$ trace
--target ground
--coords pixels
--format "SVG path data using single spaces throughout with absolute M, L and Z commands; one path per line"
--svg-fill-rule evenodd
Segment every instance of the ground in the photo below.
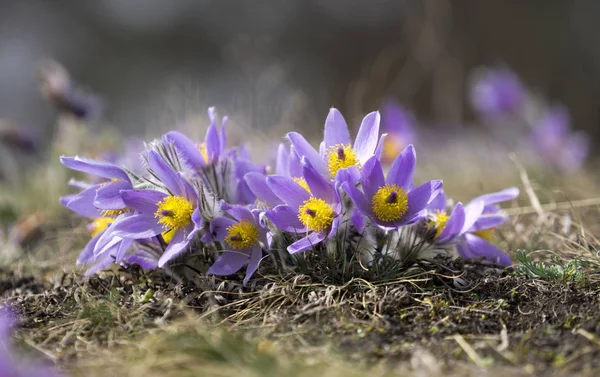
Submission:
M 325 372 L 329 375 L 358 375 L 359 371 L 385 375 L 436 375 L 479 375 L 483 370 L 489 375 L 569 375 L 580 372 L 591 376 L 600 371 L 600 316 L 597 285 L 593 284 L 564 283 L 516 276 L 514 271 L 438 258 L 432 262 L 420 262 L 407 278 L 381 283 L 353 280 L 340 286 L 316 283 L 308 276 L 283 277 L 269 276 L 259 279 L 249 288 L 215 278 L 203 278 L 194 285 L 182 286 L 157 273 L 146 274 L 138 270 L 120 270 L 83 280 L 79 275 L 67 274 L 53 283 L 3 269 L 1 276 L 2 296 L 18 314 L 22 327 L 18 334 L 23 343 L 76 375 L 96 376 L 121 375 L 212 375 L 306 375 Z

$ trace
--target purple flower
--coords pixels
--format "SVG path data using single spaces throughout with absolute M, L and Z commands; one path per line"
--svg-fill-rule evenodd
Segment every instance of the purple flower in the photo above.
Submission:
M 471 89 L 470 98 L 473 108 L 482 115 L 489 117 L 495 117 L 518 111 L 522 107 L 525 97 L 525 90 L 518 78 L 514 73 L 507 69 L 490 69 L 479 72 Z
M 85 212 L 89 209 L 90 201 L 96 209 L 96 216 L 90 216 L 91 212 L 83 216 L 95 218 L 100 214 L 104 216 L 115 216 L 124 212 L 127 208 L 120 195 L 120 190 L 132 189 L 133 186 L 128 174 L 121 168 L 110 163 L 81 158 L 77 156 L 73 157 L 60 156 L 60 161 L 67 168 L 103 178 L 109 181 L 90 186 L 79 194 L 72 198 L 65 206 L 79 215 L 80 210 Z M 93 196 L 92 201 L 88 200 Z M 61 202 L 66 201 L 61 198 Z M 78 206 L 84 206 L 79 209 Z M 79 196 L 79 200 L 75 200 Z
M 292 146 L 288 152 L 284 144 L 279 144 L 276 162 L 275 175 L 289 178 L 303 187 L 307 189 L 307 185 L 302 173 L 302 166 L 300 158 Z M 250 190 L 253 192 L 254 196 L 266 203 L 271 208 L 284 203 L 279 197 L 273 193 L 267 184 L 267 176 L 263 173 L 255 172 L 251 172 L 244 175 L 243 179 Z
M 412 183 L 416 161 L 416 154 L 413 146 L 409 145 L 393 162 L 386 178 L 379 161 L 374 155 L 366 162 L 361 173 L 361 182 L 362 192 L 348 182 L 342 183 L 342 188 L 352 200 L 359 211 L 377 225 L 385 229 L 390 229 L 413 223 L 423 216 L 423 211 L 439 193 L 442 187 L 442 182 L 436 180 L 427 182 L 414 189 Z
M 10 337 L 12 329 L 14 325 L 14 319 L 6 308 L 0 307 L 0 376 L 5 377 L 54 377 L 59 376 L 52 371 L 49 366 L 33 363 L 29 360 L 19 360 L 18 356 L 12 346 Z
M 580 170 L 589 152 L 589 140 L 586 132 L 572 132 L 570 119 L 567 111 L 561 107 L 556 107 L 548 110 L 537 124 L 535 124 L 532 136 L 532 142 L 533 148 L 541 158 L 543 162 L 562 173 L 571 173 Z
M 247 173 L 258 174 L 264 176 L 266 173 L 266 169 L 265 165 L 258 165 L 253 163 L 249 154 L 246 148 L 240 147 L 234 150 L 233 154 L 234 176 L 236 181 L 235 186 L 236 186 L 235 193 L 235 202 L 239 204 L 253 204 L 256 200 L 256 196 L 244 178 Z
M 286 134 L 299 157 L 305 157 L 316 170 L 324 177 L 334 179 L 340 170 L 354 166 L 360 168 L 369 158 L 375 154 L 379 144 L 378 141 L 380 121 L 379 112 L 373 112 L 366 115 L 363 120 L 354 143 L 351 142 L 348 127 L 341 113 L 333 107 L 329 113 L 325 123 L 324 140 L 320 147 L 320 152 L 316 151 L 306 140 L 303 136 L 296 132 Z
M 382 133 L 388 133 L 383 145 L 382 162 L 392 162 L 400 152 L 410 144 L 415 144 L 417 136 L 414 116 L 397 103 L 395 100 L 389 99 L 382 104 L 381 113 L 381 117 Z
M 225 126 L 228 118 L 224 117 L 222 121 L 222 126 L 219 131 L 216 124 L 216 116 L 214 106 L 208 109 L 210 124 L 207 130 L 204 142 L 200 143 L 196 143 L 178 131 L 171 131 L 163 136 L 164 140 L 173 143 L 183 161 L 192 169 L 197 172 L 201 171 L 206 167 L 214 164 L 224 154 L 226 146 Z
M 198 196 L 192 186 L 182 177 L 181 173 L 175 173 L 155 151 L 149 151 L 148 156 L 148 164 L 153 173 L 164 185 L 168 193 L 149 189 L 136 189 L 122 190 L 120 193 L 123 200 L 128 207 L 135 210 L 135 214 L 121 218 L 113 224 L 111 235 L 129 239 L 143 239 L 161 235 L 168 246 L 159 260 L 158 265 L 160 267 L 183 252 L 196 234 L 201 228 L 202 222 L 198 208 Z
M 434 244 L 441 246 L 449 244 L 455 244 L 459 256 L 465 259 L 482 258 L 488 261 L 502 265 L 510 265 L 512 262 L 509 256 L 491 243 L 494 235 L 494 229 L 505 222 L 507 218 L 506 214 L 502 213 L 497 203 L 515 199 L 519 194 L 519 190 L 514 187 L 497 192 L 480 196 L 474 199 L 465 206 L 458 202 L 450 215 L 446 215 L 446 202 L 445 197 L 442 193 L 428 208 L 431 212 L 430 217 L 430 225 L 436 229 Z
M 266 181 L 269 191 L 264 193 L 257 192 L 257 196 L 264 197 L 273 193 L 285 204 L 279 205 L 265 213 L 266 217 L 280 229 L 288 232 L 307 233 L 307 235 L 289 246 L 287 250 L 291 253 L 295 253 L 309 249 L 329 237 L 333 236 L 337 229 L 341 208 L 338 190 L 332 183 L 317 172 L 307 160 L 303 158 L 303 176 L 306 183 L 306 187 L 289 178 L 275 175 L 267 177 Z
M 262 256 L 262 251 L 267 243 L 266 231 L 260 224 L 258 211 L 251 211 L 242 206 L 232 206 L 221 200 L 221 209 L 231 217 L 222 217 L 213 219 L 210 224 L 210 233 L 213 241 L 224 241 L 228 248 L 219 257 L 209 269 L 208 273 L 219 275 L 231 275 L 237 272 L 245 265 L 247 265 L 245 277 L 243 283 L 245 286 L 257 269 Z
M 120 191 L 124 189 L 132 189 L 132 185 L 128 174 L 122 169 L 109 163 L 101 162 L 74 157 L 61 157 L 61 163 L 68 168 L 106 179 L 112 180 L 94 185 L 87 185 L 83 183 L 75 182 L 77 187 L 83 188 L 81 192 L 77 194 L 60 197 L 61 204 L 80 216 L 92 219 L 92 221 L 88 226 L 91 238 L 82 251 L 76 264 L 95 264 L 84 274 L 88 276 L 114 262 L 122 262 L 132 244 L 132 240 L 127 240 L 117 237 L 107 237 L 106 232 L 114 222 L 127 215 L 128 207 L 121 198 Z

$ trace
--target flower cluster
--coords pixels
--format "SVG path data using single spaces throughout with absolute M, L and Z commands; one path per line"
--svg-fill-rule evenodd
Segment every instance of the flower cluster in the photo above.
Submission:
M 68 168 L 95 177 L 94 184 L 77 181 L 70 182 L 80 192 L 61 197 L 61 203 L 76 214 L 89 218 L 90 240 L 79 257 L 78 263 L 92 265 L 87 274 L 94 273 L 112 263 L 137 264 L 146 269 L 162 268 L 175 274 L 181 268 L 198 271 L 207 266 L 206 273 L 225 276 L 234 274 L 246 266 L 245 285 L 267 256 L 271 261 L 293 268 L 293 255 L 300 253 L 329 253 L 340 248 L 367 267 L 385 258 L 402 258 L 423 250 L 440 250 L 458 253 L 462 258 L 475 258 L 507 266 L 512 260 L 492 243 L 494 229 L 507 219 L 496 204 L 515 198 L 519 190 L 513 188 L 479 197 L 464 206 L 460 202 L 450 209 L 439 179 L 415 185 L 416 150 L 411 144 L 393 158 L 386 172 L 381 164 L 387 134 L 380 134 L 380 113 L 375 111 L 365 116 L 354 140 L 341 113 L 336 109 L 331 109 L 325 122 L 324 137 L 318 148 L 314 148 L 300 133 L 287 133 L 288 145 L 282 143 L 278 149 L 273 174 L 268 175 L 266 166 L 253 163 L 245 147 L 228 148 L 225 131 L 227 118 L 220 120 L 212 107 L 208 112 L 210 123 L 203 141 L 192 140 L 180 132 L 172 131 L 147 145 L 141 154 L 144 168 L 137 172 L 109 163 L 77 157 L 62 157 L 61 162 Z

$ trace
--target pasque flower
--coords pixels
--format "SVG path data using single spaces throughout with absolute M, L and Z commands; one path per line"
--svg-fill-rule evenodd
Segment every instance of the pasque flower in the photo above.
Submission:
M 87 185 L 75 181 L 76 186 L 82 189 L 81 193 L 64 196 L 59 199 L 62 205 L 81 216 L 90 218 L 92 221 L 88 226 L 91 238 L 82 251 L 77 261 L 78 264 L 94 264 L 86 273 L 86 276 L 92 274 L 114 262 L 126 262 L 128 252 L 134 240 L 127 240 L 117 237 L 104 237 L 106 231 L 114 222 L 117 218 L 122 217 L 127 213 L 128 207 L 123 201 L 120 195 L 120 190 L 133 188 L 128 174 L 124 170 L 113 164 L 75 157 L 61 157 L 61 163 L 71 169 L 109 180 L 95 185 Z
M 410 144 L 415 144 L 417 138 L 417 134 L 414 116 L 404 108 L 396 100 L 388 99 L 382 104 L 381 111 L 381 132 L 388 134 L 383 143 L 381 162 L 391 163 L 402 150 Z
M 429 221 L 430 226 L 435 230 L 434 244 L 441 246 L 449 244 L 455 245 L 459 256 L 466 259 L 480 258 L 497 264 L 508 265 L 512 263 L 510 257 L 504 252 L 491 243 L 493 239 L 495 229 L 507 220 L 506 214 L 501 211 L 497 204 L 498 203 L 514 199 L 519 195 L 519 190 L 513 187 L 501 191 L 480 196 L 474 199 L 465 206 L 461 203 L 457 203 L 450 215 L 446 214 L 446 201 L 443 193 L 427 208 L 430 210 Z
M 262 257 L 263 251 L 267 244 L 266 231 L 260 224 L 259 215 L 259 211 L 251 211 L 245 207 L 236 205 L 230 205 L 222 200 L 220 204 L 222 210 L 230 217 L 221 217 L 213 219 L 210 224 L 210 233 L 213 241 L 225 242 L 226 248 L 212 266 L 209 268 L 208 273 L 216 275 L 230 275 L 235 273 L 241 269 L 244 265 L 247 265 L 245 277 L 243 283 L 245 286 L 256 270 Z
M 371 157 L 377 152 L 380 122 L 379 112 L 373 112 L 366 115 L 362 122 L 354 143 L 351 142 L 350 135 L 347 124 L 342 115 L 337 109 L 331 108 L 325 123 L 324 140 L 320 147 L 320 152 L 316 151 L 306 140 L 302 135 L 296 132 L 291 132 L 287 135 L 298 156 L 306 158 L 314 168 L 324 177 L 334 179 L 339 171 L 353 166 L 359 168 Z
M 151 150 L 148 154 L 148 164 L 153 173 L 165 185 L 165 191 L 161 191 L 149 189 L 138 189 L 122 190 L 120 194 L 126 205 L 135 211 L 133 215 L 121 218 L 112 225 L 112 234 L 119 237 L 130 239 L 144 239 L 160 235 L 168 245 L 158 262 L 158 266 L 161 267 L 184 251 L 190 242 L 201 228 L 201 219 L 198 210 L 198 197 L 193 187 L 182 177 L 181 173 L 174 172 L 165 162 L 158 153 Z
M 295 253 L 309 249 L 336 233 L 341 207 L 338 189 L 331 181 L 323 178 L 304 157 L 302 170 L 306 185 L 305 187 L 290 178 L 276 175 L 267 177 L 267 183 L 269 190 L 265 195 L 273 193 L 284 203 L 266 212 L 266 217 L 279 228 L 285 231 L 301 234 L 306 233 L 306 236 L 290 245 L 287 249 L 290 253 Z M 256 196 L 260 197 L 265 196 L 259 191 Z
M 554 107 L 546 111 L 542 117 L 534 126 L 531 140 L 533 149 L 540 157 L 543 162 L 552 168 L 562 173 L 572 173 L 580 170 L 589 152 L 589 139 L 587 134 L 583 131 L 573 132 L 571 129 L 571 123 L 567 110 L 561 107 Z
M 227 142 L 225 132 L 225 126 L 227 122 L 227 117 L 223 118 L 220 131 L 216 126 L 217 119 L 214 107 L 210 107 L 208 111 L 210 123 L 204 141 L 200 143 L 196 143 L 183 134 L 177 131 L 171 131 L 164 135 L 163 139 L 174 144 L 183 161 L 196 172 L 200 172 L 205 167 L 214 164 L 224 154 Z
M 362 191 L 349 182 L 343 182 L 342 188 L 352 200 L 360 212 L 375 224 L 386 229 L 398 228 L 403 225 L 413 223 L 423 216 L 423 211 L 439 193 L 442 187 L 442 182 L 436 180 L 427 182 L 415 189 L 412 182 L 416 163 L 416 154 L 413 146 L 409 145 L 403 152 L 399 154 L 393 162 L 386 178 L 380 163 L 376 156 L 371 157 L 362 168 L 360 182 Z
M 275 175 L 291 179 L 305 189 L 309 190 L 306 182 L 302 174 L 302 166 L 300 158 L 292 146 L 289 151 L 284 144 L 280 144 L 278 148 L 277 157 L 275 167 Z M 267 178 L 264 173 L 254 172 L 250 172 L 244 175 L 244 180 L 249 189 L 261 200 L 271 207 L 283 204 L 283 202 L 278 196 L 273 193 L 267 183 Z
M 481 70 L 477 72 L 471 89 L 470 98 L 472 105 L 476 111 L 485 116 L 490 117 L 495 117 L 518 111 L 523 104 L 526 96 L 526 92 L 518 77 L 508 69 L 501 68 L 495 69 Z

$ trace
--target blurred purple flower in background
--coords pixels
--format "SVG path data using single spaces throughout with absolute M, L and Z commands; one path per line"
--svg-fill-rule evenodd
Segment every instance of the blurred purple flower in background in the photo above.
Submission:
M 12 346 L 11 337 L 12 329 L 14 325 L 14 319 L 7 309 L 0 307 L 0 377 L 58 377 L 59 375 L 54 373 L 50 367 L 40 364 L 33 363 L 29 360 L 22 360 L 18 358 L 15 351 Z
M 478 69 L 474 74 L 470 94 L 470 99 L 472 107 L 482 116 L 492 118 L 518 112 L 522 108 L 526 95 L 526 91 L 516 74 L 506 68 L 486 69 Z
M 563 174 L 568 173 L 573 173 L 581 169 L 589 152 L 589 142 L 588 135 L 582 131 L 573 132 L 571 129 L 571 121 L 567 110 L 562 107 L 553 107 L 548 109 L 538 122 L 534 124 L 531 141 L 533 149 L 539 156 L 543 163 Z
M 387 99 L 382 105 L 380 110 L 381 116 L 381 133 L 388 133 L 383 145 L 382 162 L 387 163 L 391 163 L 396 157 L 400 153 L 410 144 L 416 144 L 417 138 L 416 121 L 413 114 L 400 105 L 395 99 Z

